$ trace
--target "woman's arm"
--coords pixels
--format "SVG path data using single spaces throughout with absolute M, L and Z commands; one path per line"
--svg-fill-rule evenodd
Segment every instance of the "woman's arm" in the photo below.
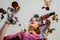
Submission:
M 6 32 L 8 28 L 10 25 L 10 23 L 5 23 L 1 29 L 0 32 L 0 40 L 3 40 Z

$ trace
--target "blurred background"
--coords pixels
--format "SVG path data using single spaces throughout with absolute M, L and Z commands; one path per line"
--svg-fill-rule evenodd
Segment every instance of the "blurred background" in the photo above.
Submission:
M 60 0 L 52 0 L 50 7 L 50 11 L 45 11 L 47 10 L 43 9 L 40 8 L 44 6 L 44 0 L 0 0 L 0 8 L 2 8 L 6 10 L 7 10 L 8 7 L 11 7 L 11 3 L 14 1 L 17 1 L 20 6 L 20 9 L 18 13 L 17 14 L 19 21 L 16 25 L 10 25 L 10 26 L 7 31 L 5 35 L 15 34 L 15 33 L 19 32 L 23 29 L 24 29 L 28 30 L 28 26 L 30 18 L 35 14 L 39 14 L 39 16 L 41 16 L 51 12 L 56 12 L 58 15 L 59 20 L 60 18 Z M 50 21 L 51 20 L 53 24 L 51 24 L 51 28 L 55 28 L 56 29 L 53 33 L 48 36 L 48 39 L 51 40 L 60 40 L 60 26 L 59 28 L 60 24 L 60 19 L 59 22 L 53 22 L 50 17 Z M 5 20 L 6 22 L 6 17 L 7 17 L 5 14 L 5 18 L 1 21 L 0 22 L 0 30 L 4 24 Z M 20 24 L 21 24 L 21 26 L 17 25 Z M 1 14 L 0 13 L 0 15 L 1 15 Z

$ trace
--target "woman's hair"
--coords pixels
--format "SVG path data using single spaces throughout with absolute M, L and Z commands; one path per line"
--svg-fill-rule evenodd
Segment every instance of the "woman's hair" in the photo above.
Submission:
M 38 23 L 40 20 L 39 16 L 40 15 L 36 14 L 30 19 L 30 23 L 32 20 L 36 20 Z
M 39 18 L 39 16 L 40 15 L 36 14 L 32 17 L 37 18 Z

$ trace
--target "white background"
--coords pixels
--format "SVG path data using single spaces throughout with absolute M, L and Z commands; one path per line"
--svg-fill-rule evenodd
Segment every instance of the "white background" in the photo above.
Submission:
M 18 26 L 18 24 L 16 25 L 10 25 L 9 29 L 7 30 L 6 35 L 13 34 L 14 34 L 20 31 L 25 28 L 26 30 L 28 28 L 28 24 L 31 17 L 35 14 L 39 14 L 40 16 L 46 14 L 46 13 L 55 12 L 58 14 L 58 19 L 60 16 L 60 0 L 52 0 L 50 7 L 50 11 L 47 11 L 43 9 L 40 8 L 43 6 L 44 6 L 44 0 L 0 0 L 0 8 L 4 8 L 6 11 L 8 7 L 11 7 L 11 3 L 14 1 L 17 1 L 21 8 L 20 9 L 20 10 L 17 15 L 19 19 L 20 22 L 17 22 L 21 24 L 21 26 Z M 53 33 L 48 36 L 48 39 L 51 40 L 60 40 L 60 21 L 56 23 L 55 21 L 52 25 L 51 23 L 51 27 L 56 29 Z M 3 19 L 0 23 L 0 30 L 6 20 L 6 16 L 5 14 L 5 19 Z

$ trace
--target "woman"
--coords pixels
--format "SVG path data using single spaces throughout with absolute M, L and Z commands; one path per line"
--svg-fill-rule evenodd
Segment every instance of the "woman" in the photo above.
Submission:
M 2 38 L 0 40 L 3 40 L 3 37 L 4 39 L 5 40 L 31 40 L 29 39 L 34 40 L 40 39 L 40 30 L 38 33 L 39 26 L 39 22 L 38 18 L 33 18 L 33 20 L 31 19 L 32 20 L 29 26 L 29 30 L 28 32 L 24 31 L 26 32 L 19 32 L 13 35 L 9 35 L 4 37 L 5 33 L 6 33 L 7 30 L 10 25 L 10 21 L 5 23 L 6 24 L 2 27 L 1 31 L 1 34 L 0 38 Z M 30 28 L 32 26 L 33 29 Z M 38 38 L 35 38 L 37 37 L 38 35 Z M 30 34 L 30 38 L 29 36 Z M 35 37 L 34 37 L 34 36 L 35 36 Z
M 30 22 L 28 32 L 26 32 L 24 36 L 24 40 L 41 40 L 40 37 L 40 27 L 39 29 L 40 25 L 39 20 L 40 22 L 40 20 L 38 15 L 36 13 L 30 20 Z
M 39 34 L 41 33 L 37 33 L 38 29 L 40 25 L 39 21 L 40 22 L 39 16 L 36 14 L 35 13 L 34 18 L 33 16 L 30 20 L 29 30 L 28 28 L 29 32 L 30 32 L 32 29 L 34 33 L 35 31 L 35 34 Z M 40 31 L 39 30 L 39 32 L 40 32 Z

